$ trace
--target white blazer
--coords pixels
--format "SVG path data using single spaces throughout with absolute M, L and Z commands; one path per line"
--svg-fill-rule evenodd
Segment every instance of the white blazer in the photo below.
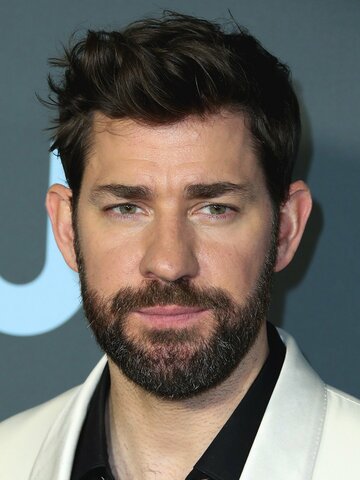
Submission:
M 282 338 L 287 348 L 284 364 L 241 476 L 241 480 L 360 480 L 360 401 L 335 389 L 325 385 L 304 359 L 292 337 L 280 330 Z M 0 480 L 69 480 L 76 446 L 88 405 L 106 362 L 105 356 L 97 365 L 83 385 L 75 388 L 44 404 L 17 415 L 0 424 Z

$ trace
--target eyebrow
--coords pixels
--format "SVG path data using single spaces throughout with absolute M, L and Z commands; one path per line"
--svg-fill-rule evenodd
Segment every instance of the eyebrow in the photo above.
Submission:
M 253 196 L 253 190 L 250 184 L 239 184 L 228 182 L 217 182 L 209 184 L 204 183 L 192 184 L 185 187 L 184 196 L 187 199 L 207 199 L 216 198 L 226 194 L 236 194 L 248 198 Z M 107 184 L 96 187 L 90 194 L 90 201 L 95 204 L 99 197 L 101 197 L 108 195 L 121 199 L 138 200 L 142 200 L 147 201 L 153 199 L 154 193 L 150 188 L 144 185 Z
M 143 185 L 139 185 L 133 186 L 134 185 L 112 184 L 106 185 L 101 185 L 97 187 L 90 193 L 90 199 L 94 204 L 98 198 L 106 195 L 110 195 L 117 198 L 128 199 L 149 200 L 153 197 L 153 193 L 149 187 Z
M 188 185 L 185 189 L 185 194 L 186 198 L 191 199 L 209 199 L 219 197 L 226 194 L 236 194 L 245 197 L 252 197 L 253 191 L 250 184 L 237 184 L 229 182 L 215 182 L 217 183 L 207 184 L 203 183 L 195 184 Z

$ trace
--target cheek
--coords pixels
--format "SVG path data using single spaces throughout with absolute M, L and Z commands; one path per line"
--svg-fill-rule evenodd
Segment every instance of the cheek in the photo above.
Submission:
M 218 286 L 228 291 L 237 299 L 242 299 L 255 288 L 259 276 L 262 271 L 269 246 L 269 236 L 265 235 L 253 235 L 247 234 L 234 237 L 227 241 L 209 242 L 203 245 L 200 257 L 200 262 L 203 281 L 208 285 Z
M 134 284 L 138 281 L 137 274 L 140 257 L 138 250 L 133 242 L 125 240 L 120 242 L 119 240 L 110 242 L 103 237 L 98 239 L 95 235 L 87 234 L 82 237 L 82 252 L 86 270 L 86 277 L 90 287 L 95 288 L 99 292 L 106 294 L 113 293 L 119 288 Z
M 258 261 L 259 255 L 255 255 L 250 251 L 248 252 L 243 249 L 240 250 L 234 247 L 230 247 L 225 251 L 219 248 L 209 252 L 204 256 L 203 267 L 203 276 L 210 285 L 219 286 L 231 292 L 244 291 L 244 289 L 249 290 L 255 282 L 260 270 L 260 266 Z

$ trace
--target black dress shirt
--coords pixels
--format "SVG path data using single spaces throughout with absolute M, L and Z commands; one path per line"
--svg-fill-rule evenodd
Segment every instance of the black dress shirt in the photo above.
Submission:
M 244 397 L 220 431 L 188 475 L 185 480 L 238 480 L 241 474 L 282 367 L 286 350 L 275 327 L 268 323 L 269 354 L 260 372 Z M 108 366 L 106 367 L 89 404 L 88 410 L 78 442 L 73 465 L 71 480 L 113 480 L 113 476 L 109 465 L 105 429 L 105 408 L 110 385 L 110 378 Z

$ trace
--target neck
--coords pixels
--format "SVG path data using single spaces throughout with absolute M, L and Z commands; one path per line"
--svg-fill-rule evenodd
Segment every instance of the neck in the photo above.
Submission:
M 119 370 L 115 364 L 109 361 L 111 384 L 107 414 L 107 434 L 110 463 L 116 478 L 154 480 L 169 479 L 184 479 L 212 441 L 245 395 L 258 374 L 268 355 L 266 325 L 263 326 L 252 348 L 232 374 L 218 386 L 190 399 L 178 401 L 161 399 L 145 391 L 125 377 Z

